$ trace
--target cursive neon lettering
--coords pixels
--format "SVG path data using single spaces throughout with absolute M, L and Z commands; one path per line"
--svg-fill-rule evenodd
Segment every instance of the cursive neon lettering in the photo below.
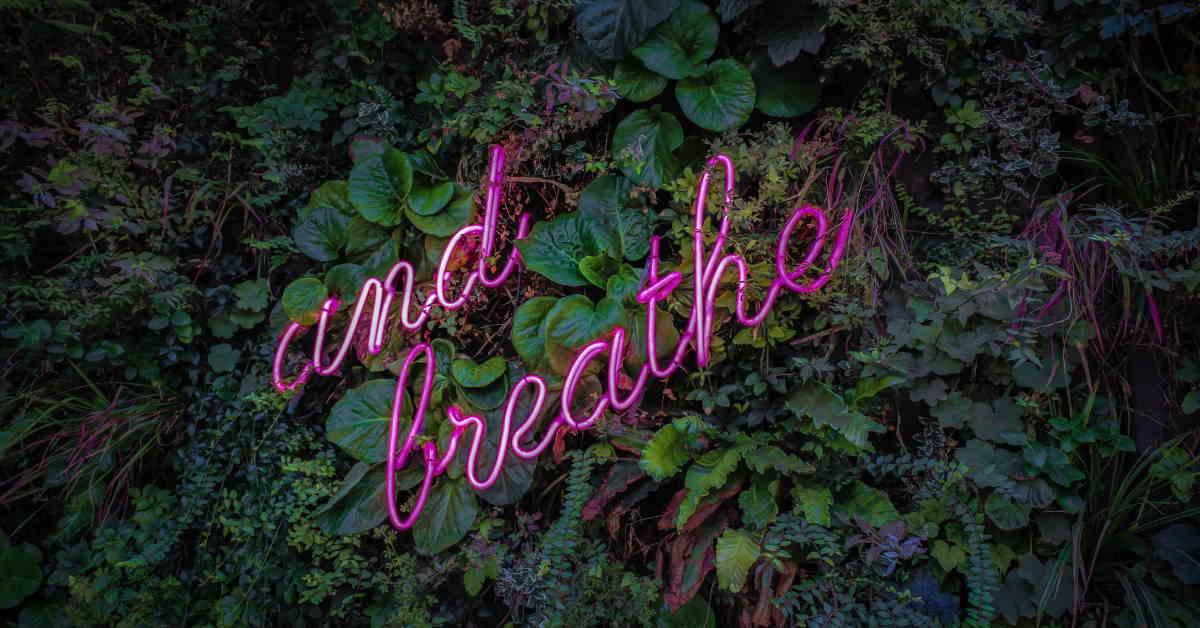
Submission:
M 549 390 L 545 379 L 535 374 L 525 375 L 510 389 L 505 403 L 495 458 L 483 476 L 478 466 L 488 430 L 487 421 L 452 405 L 444 413 L 453 428 L 442 453 L 431 439 L 419 445 L 426 470 L 408 513 L 402 515 L 396 502 L 395 479 L 421 441 L 435 377 L 435 356 L 430 343 L 422 342 L 408 350 L 397 377 L 387 440 L 387 492 L 389 519 L 394 527 L 407 530 L 419 519 L 434 479 L 445 472 L 458 454 L 461 439 L 470 431 L 466 462 L 466 480 L 475 490 L 485 490 L 496 484 L 509 452 L 523 460 L 540 457 L 562 428 L 580 432 L 595 425 L 609 409 L 624 411 L 640 402 L 651 375 L 662 380 L 679 369 L 691 349 L 698 367 L 709 364 L 717 300 L 723 276 L 732 269 L 736 274 L 734 313 L 740 326 L 761 325 L 784 289 L 799 293 L 817 291 L 829 281 L 844 253 L 852 228 L 854 210 L 845 210 L 828 261 L 815 278 L 803 283 L 801 278 L 817 264 L 830 228 L 825 211 L 813 206 L 797 207 L 789 216 L 776 244 L 774 264 L 775 276 L 753 315 L 748 311 L 749 264 L 739 255 L 725 254 L 736 171 L 731 158 L 720 154 L 711 159 L 700 179 L 693 208 L 692 259 L 693 300 L 689 319 L 665 366 L 660 360 L 657 337 L 658 303 L 667 299 L 684 279 L 679 270 L 661 274 L 661 241 L 657 235 L 650 238 L 646 284 L 636 293 L 636 301 L 646 305 L 645 356 L 629 392 L 623 396 L 618 389 L 625 362 L 629 335 L 624 327 L 614 327 L 606 337 L 590 341 L 576 355 L 565 378 L 556 415 L 548 423 L 540 440 L 531 435 L 541 421 Z M 477 285 L 495 289 L 522 264 L 519 250 L 514 243 L 506 261 L 493 277 L 487 263 L 497 250 L 497 228 L 505 159 L 503 147 L 492 147 L 485 208 L 481 221 L 462 227 L 451 236 L 437 266 L 433 291 L 419 300 L 419 312 L 412 318 L 415 291 L 413 266 L 403 260 L 392 267 L 385 280 L 369 279 L 361 288 L 341 342 L 331 360 L 325 365 L 325 335 L 340 304 L 337 294 L 322 304 L 311 359 L 290 383 L 282 375 L 289 345 L 304 326 L 293 322 L 284 330 L 274 357 L 273 383 L 281 392 L 302 385 L 312 374 L 331 375 L 341 367 L 371 301 L 366 342 L 366 353 L 377 354 L 385 344 L 388 316 L 397 291 L 394 282 L 404 274 L 399 320 L 405 329 L 415 330 L 424 324 L 434 303 L 450 311 L 465 306 Z M 588 365 L 606 355 L 606 372 L 596 405 L 581 420 L 572 415 L 576 394 Z M 479 238 L 476 265 L 467 274 L 457 298 L 447 296 L 450 259 L 465 237 Z M 712 170 L 720 166 L 724 172 L 723 199 L 716 236 L 710 248 L 705 245 L 706 205 Z M 816 234 L 799 264 L 793 269 L 786 268 L 790 242 L 801 221 L 815 220 Z M 407 398 L 410 378 L 417 360 L 424 360 L 424 376 L 414 404 Z M 533 395 L 527 415 L 517 424 L 514 417 L 521 399 L 532 386 Z M 527 213 L 519 217 L 516 239 L 527 237 L 532 219 Z M 408 430 L 402 444 L 399 440 L 405 405 L 412 405 Z

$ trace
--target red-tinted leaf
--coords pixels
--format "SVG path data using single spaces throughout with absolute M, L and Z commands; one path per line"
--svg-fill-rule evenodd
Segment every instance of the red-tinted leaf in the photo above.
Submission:
M 587 503 L 582 512 L 583 520 L 594 520 L 609 502 L 628 488 L 630 484 L 642 478 L 644 474 L 636 462 L 620 462 L 613 465 L 607 477 L 593 497 Z
M 741 491 L 743 484 L 743 478 L 736 477 L 730 479 L 722 490 L 717 494 L 708 498 L 699 505 L 695 512 L 682 527 L 681 532 L 686 533 L 695 529 L 699 526 L 728 499 Z

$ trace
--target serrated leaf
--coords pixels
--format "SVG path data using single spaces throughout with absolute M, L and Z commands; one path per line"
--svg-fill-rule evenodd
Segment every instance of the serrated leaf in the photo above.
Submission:
M 268 307 L 270 294 L 267 279 L 258 279 L 241 282 L 234 287 L 234 293 L 237 299 L 237 307 L 244 309 L 256 311 L 264 310 Z
M 791 492 L 794 504 L 794 509 L 808 521 L 823 526 L 831 526 L 831 510 L 833 503 L 833 495 L 827 486 L 798 485 L 794 486 Z
M 744 530 L 728 529 L 717 539 L 716 548 L 716 559 L 715 563 L 719 583 L 722 589 L 736 593 L 742 591 L 748 571 L 758 559 L 761 553 L 761 546 Z
M 948 572 L 966 565 L 966 553 L 962 548 L 957 545 L 952 545 L 943 540 L 939 539 L 934 542 L 930 553 L 938 562 L 942 569 Z
M 855 481 L 845 492 L 841 493 L 838 503 L 848 519 L 860 519 L 876 527 L 898 520 L 900 517 L 887 494 L 860 481 Z
M 760 530 L 773 522 L 779 510 L 776 498 L 779 486 L 779 480 L 769 480 L 764 476 L 760 475 L 755 477 L 749 489 L 742 491 L 739 495 L 739 505 L 743 514 L 743 521 Z
M 668 424 L 659 429 L 646 447 L 639 462 L 639 467 L 654 479 L 660 481 L 676 474 L 690 458 L 684 446 L 683 438 L 674 425 Z
M 735 446 L 722 449 L 709 451 L 695 461 L 689 468 L 685 478 L 685 486 L 688 490 L 688 494 L 678 507 L 676 514 L 676 526 L 681 529 L 695 512 L 702 500 L 713 490 L 724 486 L 730 474 L 736 469 L 744 451 L 743 446 Z

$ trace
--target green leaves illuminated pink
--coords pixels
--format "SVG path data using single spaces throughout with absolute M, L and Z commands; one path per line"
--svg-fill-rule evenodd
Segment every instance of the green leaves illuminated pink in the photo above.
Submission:
M 283 293 L 282 302 L 284 310 L 291 321 L 305 325 L 312 325 L 316 323 L 322 306 L 327 298 L 328 294 L 325 285 L 319 280 L 311 277 L 298 279 L 289 284 Z
M 521 304 L 515 311 L 511 333 L 511 340 L 515 350 L 529 368 L 535 370 L 540 370 L 546 359 L 545 340 L 545 322 L 547 315 L 557 302 L 554 297 L 542 296 L 530 299 Z
M 464 478 L 452 479 L 444 475 L 439 479 L 431 490 L 424 511 L 412 529 L 415 546 L 420 553 L 429 555 L 438 553 L 454 545 L 463 539 L 470 530 L 479 511 L 475 493 Z
M 356 162 L 350 175 L 348 198 L 361 215 L 372 222 L 385 226 L 394 226 L 402 222 L 405 206 L 411 191 L 413 180 L 413 170 L 407 155 L 394 148 L 388 148 L 382 152 L 365 157 Z
M 425 233 L 437 237 L 448 237 L 469 221 L 474 212 L 474 196 L 471 190 L 464 188 L 460 188 L 449 182 L 437 187 L 449 186 L 453 195 L 440 205 L 438 209 L 428 214 L 421 214 L 415 210 L 415 206 L 408 209 L 405 214 L 409 220 L 416 228 Z M 436 203 L 438 199 L 434 199 L 430 206 Z
M 613 175 L 604 175 L 596 179 L 584 189 L 579 198 L 579 210 L 593 231 L 597 245 L 612 258 L 618 261 L 625 259 L 633 262 L 647 255 L 651 233 L 651 219 L 645 207 L 630 207 L 630 194 L 634 185 L 624 177 Z
M 455 186 L 452 182 L 445 182 L 437 185 L 414 187 L 411 191 L 409 199 L 409 209 L 414 213 L 421 216 L 430 216 L 441 210 L 450 200 L 454 196 Z
M 386 442 L 396 384 L 393 379 L 379 379 L 369 381 L 349 391 L 332 408 L 326 422 L 327 439 L 356 459 L 368 463 L 378 463 L 386 460 Z
M 582 258 L 598 253 L 598 249 L 589 228 L 578 212 L 559 214 L 553 220 L 537 222 L 528 236 L 516 243 L 528 268 L 559 284 L 576 287 L 588 285 L 588 281 L 578 268 Z
M 621 171 L 634 182 L 659 189 L 675 177 L 679 169 L 679 163 L 673 152 L 682 145 L 684 137 L 682 128 L 673 114 L 662 112 L 658 106 L 634 112 L 620 122 L 615 131 L 613 141 L 613 151 L 619 158 L 635 162 L 624 166 Z
M 756 90 L 754 81 L 749 71 L 737 61 L 730 59 L 723 59 L 711 63 L 702 74 L 682 80 L 676 85 L 676 96 L 685 115 L 696 124 L 706 129 L 719 132 L 737 128 L 747 121 L 755 105 Z
M 588 343 L 607 336 L 613 328 L 626 322 L 624 310 L 618 302 L 605 298 L 594 305 L 590 299 L 583 295 L 570 295 L 559 300 L 546 316 L 546 354 L 550 365 L 558 374 L 566 373 L 579 350 Z
M 507 363 L 502 357 L 496 356 L 480 364 L 468 359 L 463 358 L 455 359 L 452 364 L 452 373 L 455 379 L 460 385 L 470 388 L 477 388 L 487 386 L 503 376 L 507 368 Z
M 652 30 L 648 39 L 632 51 L 633 55 L 642 60 L 646 67 L 670 79 L 681 79 L 702 73 L 704 62 L 715 52 L 719 31 L 719 26 L 715 15 L 707 6 L 696 0 L 683 0 L 679 7 L 664 21 Z

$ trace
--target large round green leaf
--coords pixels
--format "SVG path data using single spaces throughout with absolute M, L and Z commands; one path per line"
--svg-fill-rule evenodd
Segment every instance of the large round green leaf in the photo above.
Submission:
M 609 277 L 617 273 L 619 269 L 619 261 L 612 258 L 604 254 L 597 254 L 599 255 L 588 256 L 580 260 L 579 267 L 580 272 L 592 285 L 602 288 L 606 287 Z
M 594 305 L 590 299 L 583 295 L 570 295 L 559 300 L 548 313 L 546 319 L 546 350 L 549 363 L 556 372 L 564 374 L 568 371 L 580 348 L 593 341 L 604 337 L 616 326 L 625 324 L 626 319 L 624 310 L 618 301 L 604 298 Z
M 454 359 L 451 367 L 452 373 L 456 381 L 465 388 L 478 388 L 487 386 L 503 376 L 507 369 L 507 363 L 504 358 L 497 356 L 489 359 L 481 364 L 465 358 Z
M 645 207 L 630 207 L 630 193 L 633 187 L 630 181 L 624 177 L 615 175 L 604 175 L 596 179 L 582 191 L 579 201 L 579 209 L 593 233 L 597 243 L 602 250 L 617 261 L 627 259 L 632 261 L 644 257 L 648 251 L 651 232 L 651 216 Z
M 409 209 L 414 213 L 421 216 L 429 216 L 438 212 L 448 203 L 455 193 L 455 184 L 449 181 L 436 185 L 414 187 L 410 193 L 409 202 Z
M 381 244 L 388 240 L 390 236 L 390 231 L 359 216 L 354 216 L 347 225 L 345 250 L 347 255 L 356 260 L 367 256 L 378 249 Z
M 651 99 L 660 94 L 666 87 L 668 80 L 661 75 L 648 69 L 638 59 L 629 59 L 619 63 L 616 67 L 614 75 L 618 92 L 623 96 L 635 102 L 643 102 Z
M 409 220 L 416 228 L 427 234 L 439 237 L 446 237 L 451 235 L 469 221 L 474 212 L 474 196 L 472 190 L 465 188 L 457 188 L 453 199 L 443 205 L 438 212 L 428 215 L 422 215 L 410 209 L 405 213 Z
M 680 79 L 700 74 L 703 70 L 703 63 L 715 52 L 719 31 L 719 25 L 716 17 L 706 5 L 696 0 L 683 0 L 679 7 L 664 21 L 652 30 L 648 39 L 632 51 L 633 55 L 642 60 L 647 68 L 670 79 Z
M 682 80 L 676 85 L 676 96 L 682 110 L 691 121 L 706 129 L 719 132 L 737 128 L 747 121 L 755 105 L 756 89 L 751 73 L 737 61 L 730 59 L 724 59 L 711 63 L 703 74 Z
M 300 212 L 300 218 L 304 219 L 311 210 L 320 207 L 332 207 L 339 210 L 348 215 L 353 215 L 358 212 L 350 202 L 348 196 L 348 182 L 344 180 L 326 181 L 311 192 L 308 203 Z
M 342 303 L 350 303 L 357 299 L 358 293 L 368 276 L 363 267 L 357 264 L 346 263 L 335 266 L 325 274 L 325 285 L 329 293 L 334 294 Z
M 479 492 L 479 496 L 493 505 L 511 505 L 520 500 L 530 489 L 537 460 L 526 460 L 509 454 L 506 459 L 495 484 L 487 490 Z M 477 470 L 481 476 L 490 473 L 499 447 L 502 435 L 503 409 L 497 408 L 486 413 L 484 417 L 488 427 L 485 446 L 481 452 Z M 528 414 L 532 404 L 532 394 L 526 393 L 517 405 L 517 411 L 514 415 L 514 422 L 523 420 Z
M 669 15 L 678 6 L 679 0 L 580 0 L 577 4 L 575 25 L 590 49 L 602 58 L 616 60 L 625 57 L 629 50 L 643 41 L 650 30 Z
M 306 217 L 299 221 L 293 230 L 293 238 L 299 250 L 313 260 L 324 262 L 336 260 L 341 250 L 347 244 L 347 229 L 351 218 L 333 207 L 318 207 L 311 210 Z
M 359 461 L 355 464 L 344 479 L 338 492 L 323 506 L 313 513 L 315 521 L 327 531 L 334 534 L 355 534 L 371 529 L 383 522 L 388 516 L 386 496 L 386 465 L 381 463 L 374 465 Z
M 0 609 L 7 609 L 15 607 L 40 587 L 42 576 L 41 562 L 43 554 L 36 546 L 26 543 L 19 546 L 9 545 L 5 539 L 4 547 L 0 548 Z
M 593 234 L 578 211 L 558 215 L 553 220 L 537 222 L 527 237 L 517 242 L 526 267 L 560 284 L 575 287 L 587 285 L 588 281 L 579 270 L 579 262 L 587 256 L 596 254 L 598 250 Z
M 305 325 L 311 325 L 317 322 L 321 308 L 328 296 L 325 286 L 319 279 L 309 277 L 299 279 L 288 285 L 283 294 L 282 301 L 284 310 L 291 321 Z
M 349 200 L 363 217 L 375 223 L 386 226 L 395 226 L 403 220 L 405 205 L 411 190 L 413 177 L 412 167 L 407 156 L 396 148 L 389 148 L 381 153 L 361 159 L 354 165 L 349 180 Z
M 820 92 L 820 88 L 817 76 L 806 59 L 800 59 L 783 67 L 775 67 L 765 55 L 760 55 L 751 64 L 751 72 L 756 88 L 755 106 L 762 112 L 775 117 L 792 117 L 802 115 L 812 110 L 817 104 Z
M 439 553 L 462 540 L 472 527 L 479 510 L 475 494 L 465 478 L 453 479 L 443 476 L 432 487 L 424 510 L 413 527 L 413 538 L 416 548 L 420 553 L 428 555 Z
M 375 379 L 367 382 L 347 392 L 332 408 L 326 422 L 327 439 L 356 459 L 368 463 L 383 462 L 387 458 L 386 442 L 390 423 L 391 409 L 396 387 L 395 379 Z M 411 410 L 412 402 L 405 403 L 405 417 Z M 408 422 L 404 420 L 401 429 L 406 431 Z
M 557 302 L 554 297 L 540 296 L 527 300 L 516 309 L 513 319 L 511 333 L 511 340 L 515 350 L 530 369 L 538 370 L 545 360 L 545 329 L 544 324 L 546 316 Z
M 673 114 L 662 112 L 659 106 L 634 112 L 620 122 L 615 131 L 613 141 L 613 151 L 620 159 L 630 159 L 636 162 L 622 167 L 622 172 L 636 183 L 660 188 L 675 177 L 679 169 L 679 164 L 673 153 L 683 142 L 684 137 L 682 128 Z

